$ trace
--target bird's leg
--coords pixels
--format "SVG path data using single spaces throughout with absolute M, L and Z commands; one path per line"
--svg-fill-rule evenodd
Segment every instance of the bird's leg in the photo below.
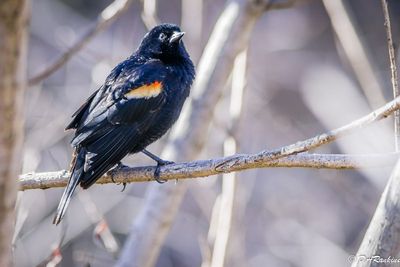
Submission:
M 157 164 L 161 166 L 170 164 L 174 164 L 175 163 L 171 161 L 167 161 L 162 159 L 145 149 L 144 148 L 141 152 L 143 153 L 152 159 L 157 162 Z
M 121 162 L 118 162 L 116 166 L 112 169 L 115 170 L 127 168 L 129 168 L 129 166 L 125 165 L 120 161 Z M 124 191 L 126 187 L 126 183 L 124 182 L 121 184 L 123 185 L 123 189 L 120 191 L 122 192 Z M 117 184 L 113 177 L 112 175 L 111 178 L 112 182 Z
M 173 164 L 175 163 L 171 161 L 167 161 L 162 159 L 145 149 L 143 149 L 142 152 L 146 155 L 152 159 L 157 162 L 156 170 L 155 170 L 154 174 L 154 178 L 159 184 L 164 183 L 168 180 L 164 180 L 160 179 L 160 167 L 166 165 Z

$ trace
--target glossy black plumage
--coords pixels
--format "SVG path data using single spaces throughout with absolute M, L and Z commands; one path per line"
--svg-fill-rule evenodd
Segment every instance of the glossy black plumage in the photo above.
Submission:
M 103 86 L 94 93 L 88 99 L 76 112 L 73 119 L 66 129 L 76 129 L 74 138 L 71 143 L 75 150 L 71 168 L 71 177 L 62 197 L 53 223 L 58 224 L 63 217 L 72 195 L 78 183 L 85 189 L 89 187 L 107 171 L 121 161 L 127 154 L 140 152 L 147 146 L 158 139 L 168 131 L 179 115 L 184 102 L 188 95 L 195 73 L 193 64 L 190 59 L 181 40 L 183 34 L 176 25 L 168 24 L 162 24 L 154 28 L 145 36 L 136 52 L 126 60 L 116 66 L 107 78 Z

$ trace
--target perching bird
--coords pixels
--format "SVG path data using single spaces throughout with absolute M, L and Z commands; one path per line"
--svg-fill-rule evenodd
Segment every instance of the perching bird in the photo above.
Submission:
M 65 213 L 73 193 L 78 184 L 86 190 L 111 168 L 117 165 L 127 154 L 142 152 L 156 161 L 158 166 L 168 163 L 147 151 L 146 147 L 164 135 L 178 118 L 185 100 L 188 96 L 195 74 L 194 66 L 181 40 L 184 34 L 175 24 L 163 24 L 155 27 L 145 35 L 138 48 L 131 56 L 113 69 L 101 87 L 89 97 L 87 101 L 74 113 L 72 122 L 65 129 L 76 129 L 74 139 L 70 142 L 74 148 L 74 152 L 71 167 L 71 175 L 61 199 L 53 223 L 59 224 Z

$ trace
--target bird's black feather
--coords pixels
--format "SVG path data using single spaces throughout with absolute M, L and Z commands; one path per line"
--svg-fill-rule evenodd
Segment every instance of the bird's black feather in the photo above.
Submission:
M 71 177 L 60 202 L 54 222 L 57 225 L 63 217 L 73 192 L 78 184 L 85 189 L 89 187 L 106 172 L 120 161 L 129 153 L 137 153 L 166 133 L 178 118 L 184 102 L 188 95 L 195 74 L 193 64 L 180 38 L 172 38 L 173 34 L 181 32 L 177 25 L 163 24 L 154 28 L 145 36 L 136 52 L 126 60 L 116 66 L 107 77 L 104 84 L 95 92 L 90 97 L 74 114 L 71 122 L 66 129 L 76 129 L 74 138 L 71 143 L 75 150 L 71 172 Z

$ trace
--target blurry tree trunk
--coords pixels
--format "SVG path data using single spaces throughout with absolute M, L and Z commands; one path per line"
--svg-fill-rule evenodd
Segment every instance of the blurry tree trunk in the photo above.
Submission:
M 12 261 L 11 250 L 11 243 L 15 218 L 14 217 L 14 208 L 17 192 L 17 178 L 20 171 L 20 165 L 21 161 L 20 152 L 23 136 L 23 125 L 22 110 L 23 96 L 26 80 L 25 74 L 26 46 L 26 30 L 28 22 L 27 5 L 27 0 L 3 0 L 0 5 L 0 266 L 10 266 Z

